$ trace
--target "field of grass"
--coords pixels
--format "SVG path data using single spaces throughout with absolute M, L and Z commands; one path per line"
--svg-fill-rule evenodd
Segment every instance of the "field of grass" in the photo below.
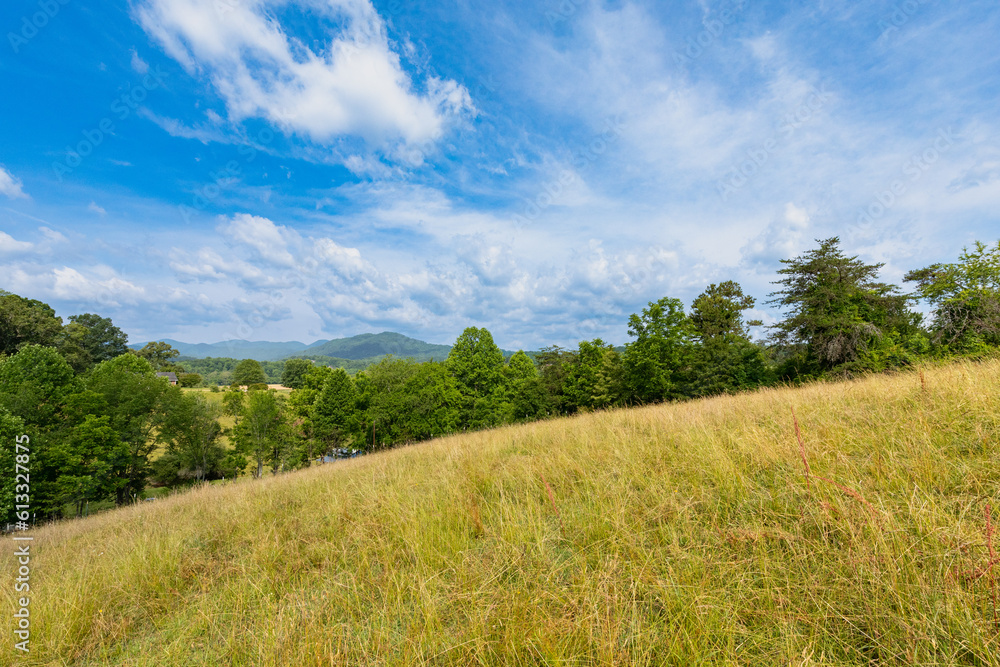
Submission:
M 996 559 L 1000 542 L 986 518 L 1000 519 L 1000 362 L 958 364 L 912 373 L 596 414 L 451 437 L 264 480 L 217 485 L 35 531 L 31 571 L 32 653 L 18 664 L 57 665 L 856 665 L 861 664 L 1000 665 Z M 8 620 L 14 609 L 15 562 L 9 540 L 0 559 L 0 604 Z M 15 661 L 7 639 L 0 664 Z

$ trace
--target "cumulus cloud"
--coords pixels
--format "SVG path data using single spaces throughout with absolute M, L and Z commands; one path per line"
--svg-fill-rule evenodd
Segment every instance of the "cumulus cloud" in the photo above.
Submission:
M 26 252 L 30 250 L 34 247 L 32 243 L 26 242 L 18 241 L 9 235 L 3 232 L 0 232 L 0 253 L 15 253 Z
M 202 2 L 198 0 L 145 0 L 136 8 L 136 16 L 146 32 L 191 74 L 207 77 L 225 102 L 231 121 L 258 117 L 324 145 L 343 135 L 358 136 L 376 144 L 399 141 L 409 144 L 421 144 L 439 139 L 449 118 L 473 107 L 466 88 L 450 80 L 428 79 L 425 93 L 418 92 L 391 47 L 381 18 L 368 0 L 255 0 L 244 2 Z M 340 33 L 320 48 L 311 48 L 284 29 L 278 16 L 293 6 Z
M 28 198 L 28 196 L 23 190 L 21 181 L 13 176 L 2 166 L 0 166 L 0 192 L 11 199 L 22 198 Z
M 285 227 L 276 225 L 270 220 L 262 217 L 245 214 L 237 214 L 219 226 L 219 231 L 233 243 L 244 245 L 254 249 L 260 257 L 270 262 L 284 266 L 290 266 L 294 264 L 294 259 L 288 249 L 288 237 L 295 234 Z

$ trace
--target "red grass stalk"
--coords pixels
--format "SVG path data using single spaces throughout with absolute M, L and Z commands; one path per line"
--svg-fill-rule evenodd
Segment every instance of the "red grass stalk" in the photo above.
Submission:
M 919 376 L 921 385 L 921 389 L 924 394 L 927 390 L 924 372 L 923 370 L 919 370 Z
M 811 476 L 811 470 L 807 458 L 803 439 L 801 435 L 799 424 L 793 406 L 792 411 L 795 434 L 798 442 L 800 455 L 805 469 L 805 476 L 807 487 L 811 488 L 811 484 L 810 480 Z
M 997 561 L 993 545 L 993 530 L 991 514 L 991 507 L 988 502 L 985 508 L 986 528 L 987 542 L 989 551 L 990 565 L 990 569 Z M 1000 630 L 1000 622 L 998 622 L 997 602 L 996 578 L 995 571 L 990 571 L 990 581 L 992 600 L 994 623 L 995 630 Z
M 861 493 L 846 486 L 840 484 L 832 480 L 819 476 L 812 476 L 816 479 L 835 486 L 854 498 L 859 501 L 865 504 L 874 515 L 875 509 L 873 505 L 863 497 Z

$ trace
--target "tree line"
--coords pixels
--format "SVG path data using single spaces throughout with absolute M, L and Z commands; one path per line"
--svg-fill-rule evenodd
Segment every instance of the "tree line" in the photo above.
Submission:
M 162 342 L 131 352 L 124 334 L 107 319 L 91 314 L 70 317 L 65 326 L 48 305 L 4 292 L 0 298 L 0 469 L 13 471 L 14 437 L 28 433 L 32 443 L 32 506 L 43 518 L 79 514 L 87 502 L 109 499 L 120 505 L 140 497 L 148 484 L 175 486 L 248 474 L 256 477 L 316 464 L 324 456 L 376 450 L 453 433 L 594 410 L 733 393 L 775 384 L 887 371 L 931 359 L 994 354 L 1000 345 L 1000 245 L 975 244 L 951 264 L 936 264 L 905 274 L 911 293 L 879 280 L 881 266 L 845 255 L 836 236 L 783 264 L 768 300 L 784 314 L 758 341 L 749 332 L 763 323 L 745 318 L 757 301 L 732 280 L 711 285 L 686 309 L 680 300 L 665 296 L 628 318 L 629 343 L 618 349 L 600 339 L 582 341 L 571 351 L 554 345 L 530 356 L 521 350 L 507 360 L 486 328 L 469 327 L 459 336 L 446 360 L 421 363 L 389 356 L 354 374 L 305 359 L 289 359 L 282 367 L 281 383 L 293 389 L 289 395 L 267 389 L 268 374 L 260 363 L 246 359 L 227 369 L 233 385 L 224 392 L 185 392 L 155 374 L 176 365 L 177 351 Z M 0 488 L 0 518 L 10 515 L 14 501 L 13 474 L 3 473 Z M 927 319 L 912 308 L 921 300 L 931 308 Z

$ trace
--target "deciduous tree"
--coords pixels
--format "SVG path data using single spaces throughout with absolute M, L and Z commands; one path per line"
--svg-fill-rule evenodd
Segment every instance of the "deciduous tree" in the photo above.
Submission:
M 1000 345 L 1000 240 L 993 247 L 977 241 L 971 251 L 967 248 L 963 249 L 958 262 L 950 264 L 935 264 L 906 274 L 903 280 L 917 283 L 917 295 L 934 307 L 933 334 L 936 341 L 950 345 L 960 350 L 969 351 Z

